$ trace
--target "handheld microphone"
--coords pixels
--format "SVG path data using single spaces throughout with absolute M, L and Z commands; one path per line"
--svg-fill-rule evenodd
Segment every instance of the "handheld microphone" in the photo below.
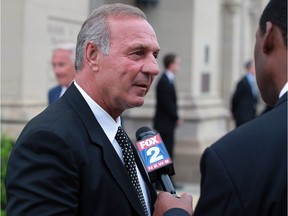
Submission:
M 153 183 L 159 180 L 164 190 L 171 193 L 172 195 L 176 196 L 176 192 L 169 176 L 170 176 L 175 174 L 174 167 L 172 161 L 164 144 L 159 133 L 157 134 L 152 130 L 148 127 L 141 127 L 136 131 L 136 135 L 137 143 L 136 145 L 141 159 L 149 175 L 151 183 Z

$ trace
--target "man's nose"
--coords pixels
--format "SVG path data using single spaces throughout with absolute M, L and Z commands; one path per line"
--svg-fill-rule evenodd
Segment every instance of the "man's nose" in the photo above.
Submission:
M 159 74 L 159 67 L 155 57 L 152 54 L 148 56 L 146 60 L 144 65 L 142 69 L 142 72 L 147 74 L 155 76 Z
M 54 66 L 53 71 L 54 69 L 55 74 L 61 74 L 63 70 L 62 67 L 58 66 Z

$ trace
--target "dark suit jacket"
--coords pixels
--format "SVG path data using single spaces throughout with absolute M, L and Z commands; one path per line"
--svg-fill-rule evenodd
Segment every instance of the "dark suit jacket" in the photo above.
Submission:
M 193 216 L 287 216 L 287 92 L 278 102 L 274 108 L 267 113 L 231 132 L 206 150 L 201 159 L 201 194 Z M 188 214 L 184 210 L 172 209 L 164 216 L 185 216 Z
M 73 83 L 61 98 L 28 123 L 22 132 L 16 143 L 9 160 L 6 179 L 7 197 L 7 215 L 15 216 L 58 215 L 100 216 L 119 215 L 128 216 L 145 214 L 131 181 L 120 159 L 109 140 L 100 126 L 86 102 Z M 152 212 L 157 194 L 149 182 L 148 178 L 136 153 L 136 161 L 148 188 Z
M 252 121 L 242 126 L 225 136 L 205 151 L 201 160 L 201 172 L 202 176 L 201 183 L 201 195 L 195 211 L 194 216 L 260 216 L 287 216 L 287 92 L 278 102 L 273 109 Z
M 53 103 L 57 100 L 59 99 L 62 88 L 59 84 L 58 86 L 51 88 L 48 93 L 48 103 L 49 105 Z
M 257 105 L 258 98 L 253 95 L 249 82 L 246 76 L 244 76 L 238 83 L 235 91 L 232 97 L 231 109 L 233 116 L 233 117 L 236 122 L 236 126 L 239 126 L 255 118 Z
M 156 91 L 156 110 L 154 118 L 154 128 L 160 132 L 173 133 L 174 130 L 178 119 L 177 108 L 177 100 L 174 85 L 171 84 L 167 76 L 163 73 L 159 80 L 157 84 Z

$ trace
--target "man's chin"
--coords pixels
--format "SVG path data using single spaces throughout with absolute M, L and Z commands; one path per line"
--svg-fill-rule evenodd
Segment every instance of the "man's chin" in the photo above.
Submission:
M 128 104 L 128 108 L 141 107 L 144 103 L 144 98 L 137 98 L 139 99 L 135 100 Z

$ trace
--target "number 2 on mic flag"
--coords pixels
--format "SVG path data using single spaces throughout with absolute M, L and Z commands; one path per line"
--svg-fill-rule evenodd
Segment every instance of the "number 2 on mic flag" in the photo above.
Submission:
M 146 167 L 146 170 L 149 172 L 156 170 L 162 167 L 172 163 L 171 159 L 168 153 L 159 133 L 158 134 L 143 140 L 137 142 L 137 148 L 139 152 L 139 154 L 143 162 Z

